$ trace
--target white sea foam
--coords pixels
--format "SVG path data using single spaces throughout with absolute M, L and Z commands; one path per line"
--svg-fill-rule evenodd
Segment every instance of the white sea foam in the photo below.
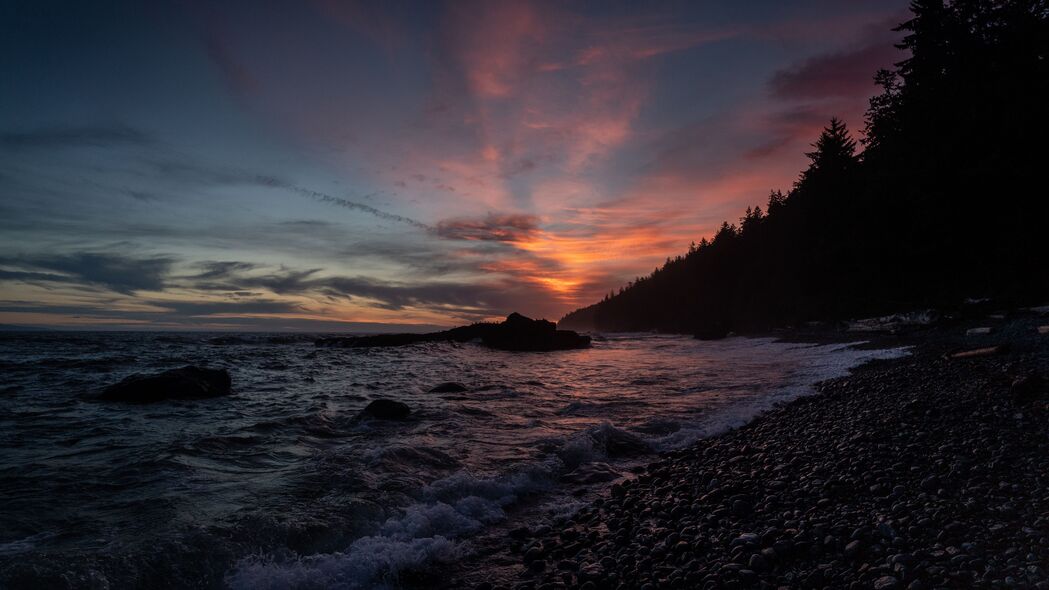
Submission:
M 757 416 L 779 405 L 815 392 L 814 385 L 819 382 L 848 375 L 851 369 L 870 361 L 900 358 L 909 354 L 910 347 L 865 350 L 856 348 L 862 341 L 832 345 L 800 344 L 791 347 L 793 352 L 798 353 L 801 361 L 786 383 L 769 387 L 765 394 L 729 404 L 706 416 L 701 421 L 683 426 L 678 430 L 665 436 L 650 439 L 653 446 L 660 451 L 674 450 L 688 446 L 702 439 L 744 426 Z M 757 345 L 755 352 L 759 354 L 764 346 Z M 766 346 L 772 346 L 777 343 L 769 341 Z
M 225 579 L 230 588 L 297 589 L 327 588 L 348 590 L 383 587 L 395 582 L 402 571 L 432 564 L 449 562 L 459 558 L 466 548 L 459 540 L 505 518 L 505 508 L 514 503 L 523 495 L 547 489 L 552 483 L 551 476 L 561 468 L 556 461 L 527 466 L 523 469 L 497 478 L 479 478 L 463 472 L 436 481 L 421 491 L 423 500 L 404 509 L 401 515 L 389 519 L 382 525 L 379 534 L 358 539 L 342 552 L 305 556 L 290 560 L 257 556 L 242 560 Z

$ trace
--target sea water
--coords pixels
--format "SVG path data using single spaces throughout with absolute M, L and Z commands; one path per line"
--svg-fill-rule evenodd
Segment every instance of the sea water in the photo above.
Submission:
M 470 538 L 503 521 L 523 500 L 538 505 L 571 496 L 572 487 L 597 488 L 626 475 L 628 466 L 741 424 L 774 405 L 812 392 L 814 382 L 843 375 L 862 362 L 907 354 L 903 349 L 869 350 L 843 344 L 797 344 L 765 338 L 731 338 L 710 343 L 680 336 L 624 334 L 597 335 L 590 349 L 547 353 L 512 353 L 489 350 L 477 344 L 431 343 L 395 348 L 349 349 L 315 347 L 315 335 L 250 334 L 37 332 L 0 334 L 0 586 L 312 588 L 366 588 L 395 586 L 401 573 L 437 566 L 470 552 Z M 229 369 L 234 393 L 222 398 L 137 405 L 93 401 L 99 389 L 136 372 L 156 372 L 189 364 Z M 362 418 L 359 411 L 375 398 L 397 399 L 412 408 L 408 420 L 386 421 Z M 459 393 L 429 393 L 433 385 L 456 381 L 469 388 Z

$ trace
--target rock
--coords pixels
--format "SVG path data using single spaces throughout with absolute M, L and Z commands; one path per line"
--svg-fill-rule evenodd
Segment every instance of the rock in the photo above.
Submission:
M 768 563 L 766 559 L 760 554 L 753 554 L 748 561 L 748 565 L 749 569 L 757 571 L 764 571 L 768 569 Z
M 349 337 L 327 337 L 316 340 L 315 345 L 321 347 L 342 347 L 349 348 L 402 346 L 426 342 L 468 342 L 477 341 L 491 348 L 509 351 L 549 351 L 585 348 L 591 345 L 591 337 L 571 331 L 557 329 L 555 323 L 544 320 L 534 320 L 517 313 L 511 313 L 503 323 L 480 323 L 458 327 L 445 331 L 420 334 L 385 334 Z
M 1028 404 L 1043 398 L 1049 397 L 1049 382 L 1039 374 L 1031 373 L 1017 378 L 1012 381 L 1009 392 L 1012 401 L 1017 404 Z
M 97 398 L 101 400 L 134 403 L 152 403 L 167 400 L 177 399 L 181 400 L 209 398 L 228 395 L 231 389 L 231 376 L 226 369 L 210 369 L 193 366 L 188 366 L 151 375 L 134 374 L 116 384 L 109 386 Z
M 753 508 L 750 503 L 743 500 L 735 500 L 732 504 L 732 513 L 737 516 L 742 517 L 746 517 L 752 512 Z
M 939 488 L 940 483 L 938 477 L 934 476 L 930 476 L 925 478 L 920 482 L 920 486 L 923 491 L 930 493 L 936 492 Z
M 542 559 L 544 553 L 542 547 L 538 546 L 532 546 L 529 550 L 525 552 L 523 559 L 525 563 L 529 563 L 537 560 Z
M 251 344 L 251 341 L 243 337 L 235 335 L 225 335 L 207 339 L 206 342 L 213 345 L 234 345 Z
M 752 533 L 742 533 L 730 543 L 731 546 L 744 545 L 755 545 L 759 543 L 760 539 L 759 535 Z
M 966 330 L 966 336 L 982 335 L 986 335 L 992 332 L 992 327 L 977 327 Z
M 511 313 L 503 323 L 497 325 L 482 337 L 482 342 L 489 347 L 509 351 L 547 351 L 583 348 L 590 346 L 590 337 L 570 331 L 557 330 L 555 323 L 544 320 L 533 320 L 517 313 Z
M 379 399 L 371 401 L 362 411 L 361 414 L 380 419 L 403 419 L 410 415 L 411 410 L 406 404 L 394 400 L 384 399 Z
M 595 443 L 604 448 L 608 457 L 617 458 L 638 456 L 652 452 L 651 446 L 639 437 L 628 432 L 614 428 L 599 428 L 588 434 Z
M 878 578 L 874 581 L 873 588 L 876 590 L 894 590 L 899 587 L 899 583 L 896 577 L 887 575 Z
M 719 325 L 711 325 L 700 330 L 694 335 L 695 339 L 707 341 L 721 340 L 727 337 L 729 333 L 729 331 L 727 327 Z
M 430 393 L 455 393 L 468 391 L 468 388 L 463 384 L 456 382 L 447 382 L 436 385 L 427 391 Z
M 854 540 L 846 545 L 844 550 L 844 554 L 848 557 L 853 558 L 857 557 L 863 550 L 864 546 L 862 541 L 858 540 Z

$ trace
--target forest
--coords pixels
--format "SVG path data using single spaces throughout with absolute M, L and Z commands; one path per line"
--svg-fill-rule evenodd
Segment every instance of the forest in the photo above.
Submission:
M 638 278 L 599 302 L 567 314 L 558 324 L 567 328 L 612 331 L 658 331 L 701 334 L 788 326 L 811 320 L 833 320 L 928 308 L 950 308 L 970 299 L 987 298 L 1004 305 L 1043 303 L 1049 294 L 1049 200 L 1045 177 L 1049 120 L 1049 3 L 1042 1 L 920 0 L 912 3 L 909 19 L 899 25 L 901 61 L 873 75 L 881 91 L 870 100 L 861 135 L 854 135 L 843 122 L 833 117 L 813 145 L 808 165 L 787 192 L 773 190 L 765 203 L 748 208 L 738 223 L 725 222 L 711 239 L 703 239 L 647 276 Z

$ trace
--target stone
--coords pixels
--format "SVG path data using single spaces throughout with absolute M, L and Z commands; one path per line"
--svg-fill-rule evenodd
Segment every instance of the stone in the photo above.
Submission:
M 411 412 L 410 408 L 404 403 L 384 398 L 371 401 L 360 414 L 375 418 L 389 420 L 402 419 L 408 417 Z
M 130 403 L 153 403 L 168 400 L 185 400 L 211 398 L 227 395 L 231 392 L 231 376 L 227 370 L 202 368 L 194 366 L 187 366 L 151 375 L 134 374 L 115 384 L 104 389 L 97 399 L 105 401 L 116 401 Z
M 899 583 L 896 577 L 887 575 L 877 578 L 874 582 L 873 586 L 874 590 L 894 590 L 899 587 Z

